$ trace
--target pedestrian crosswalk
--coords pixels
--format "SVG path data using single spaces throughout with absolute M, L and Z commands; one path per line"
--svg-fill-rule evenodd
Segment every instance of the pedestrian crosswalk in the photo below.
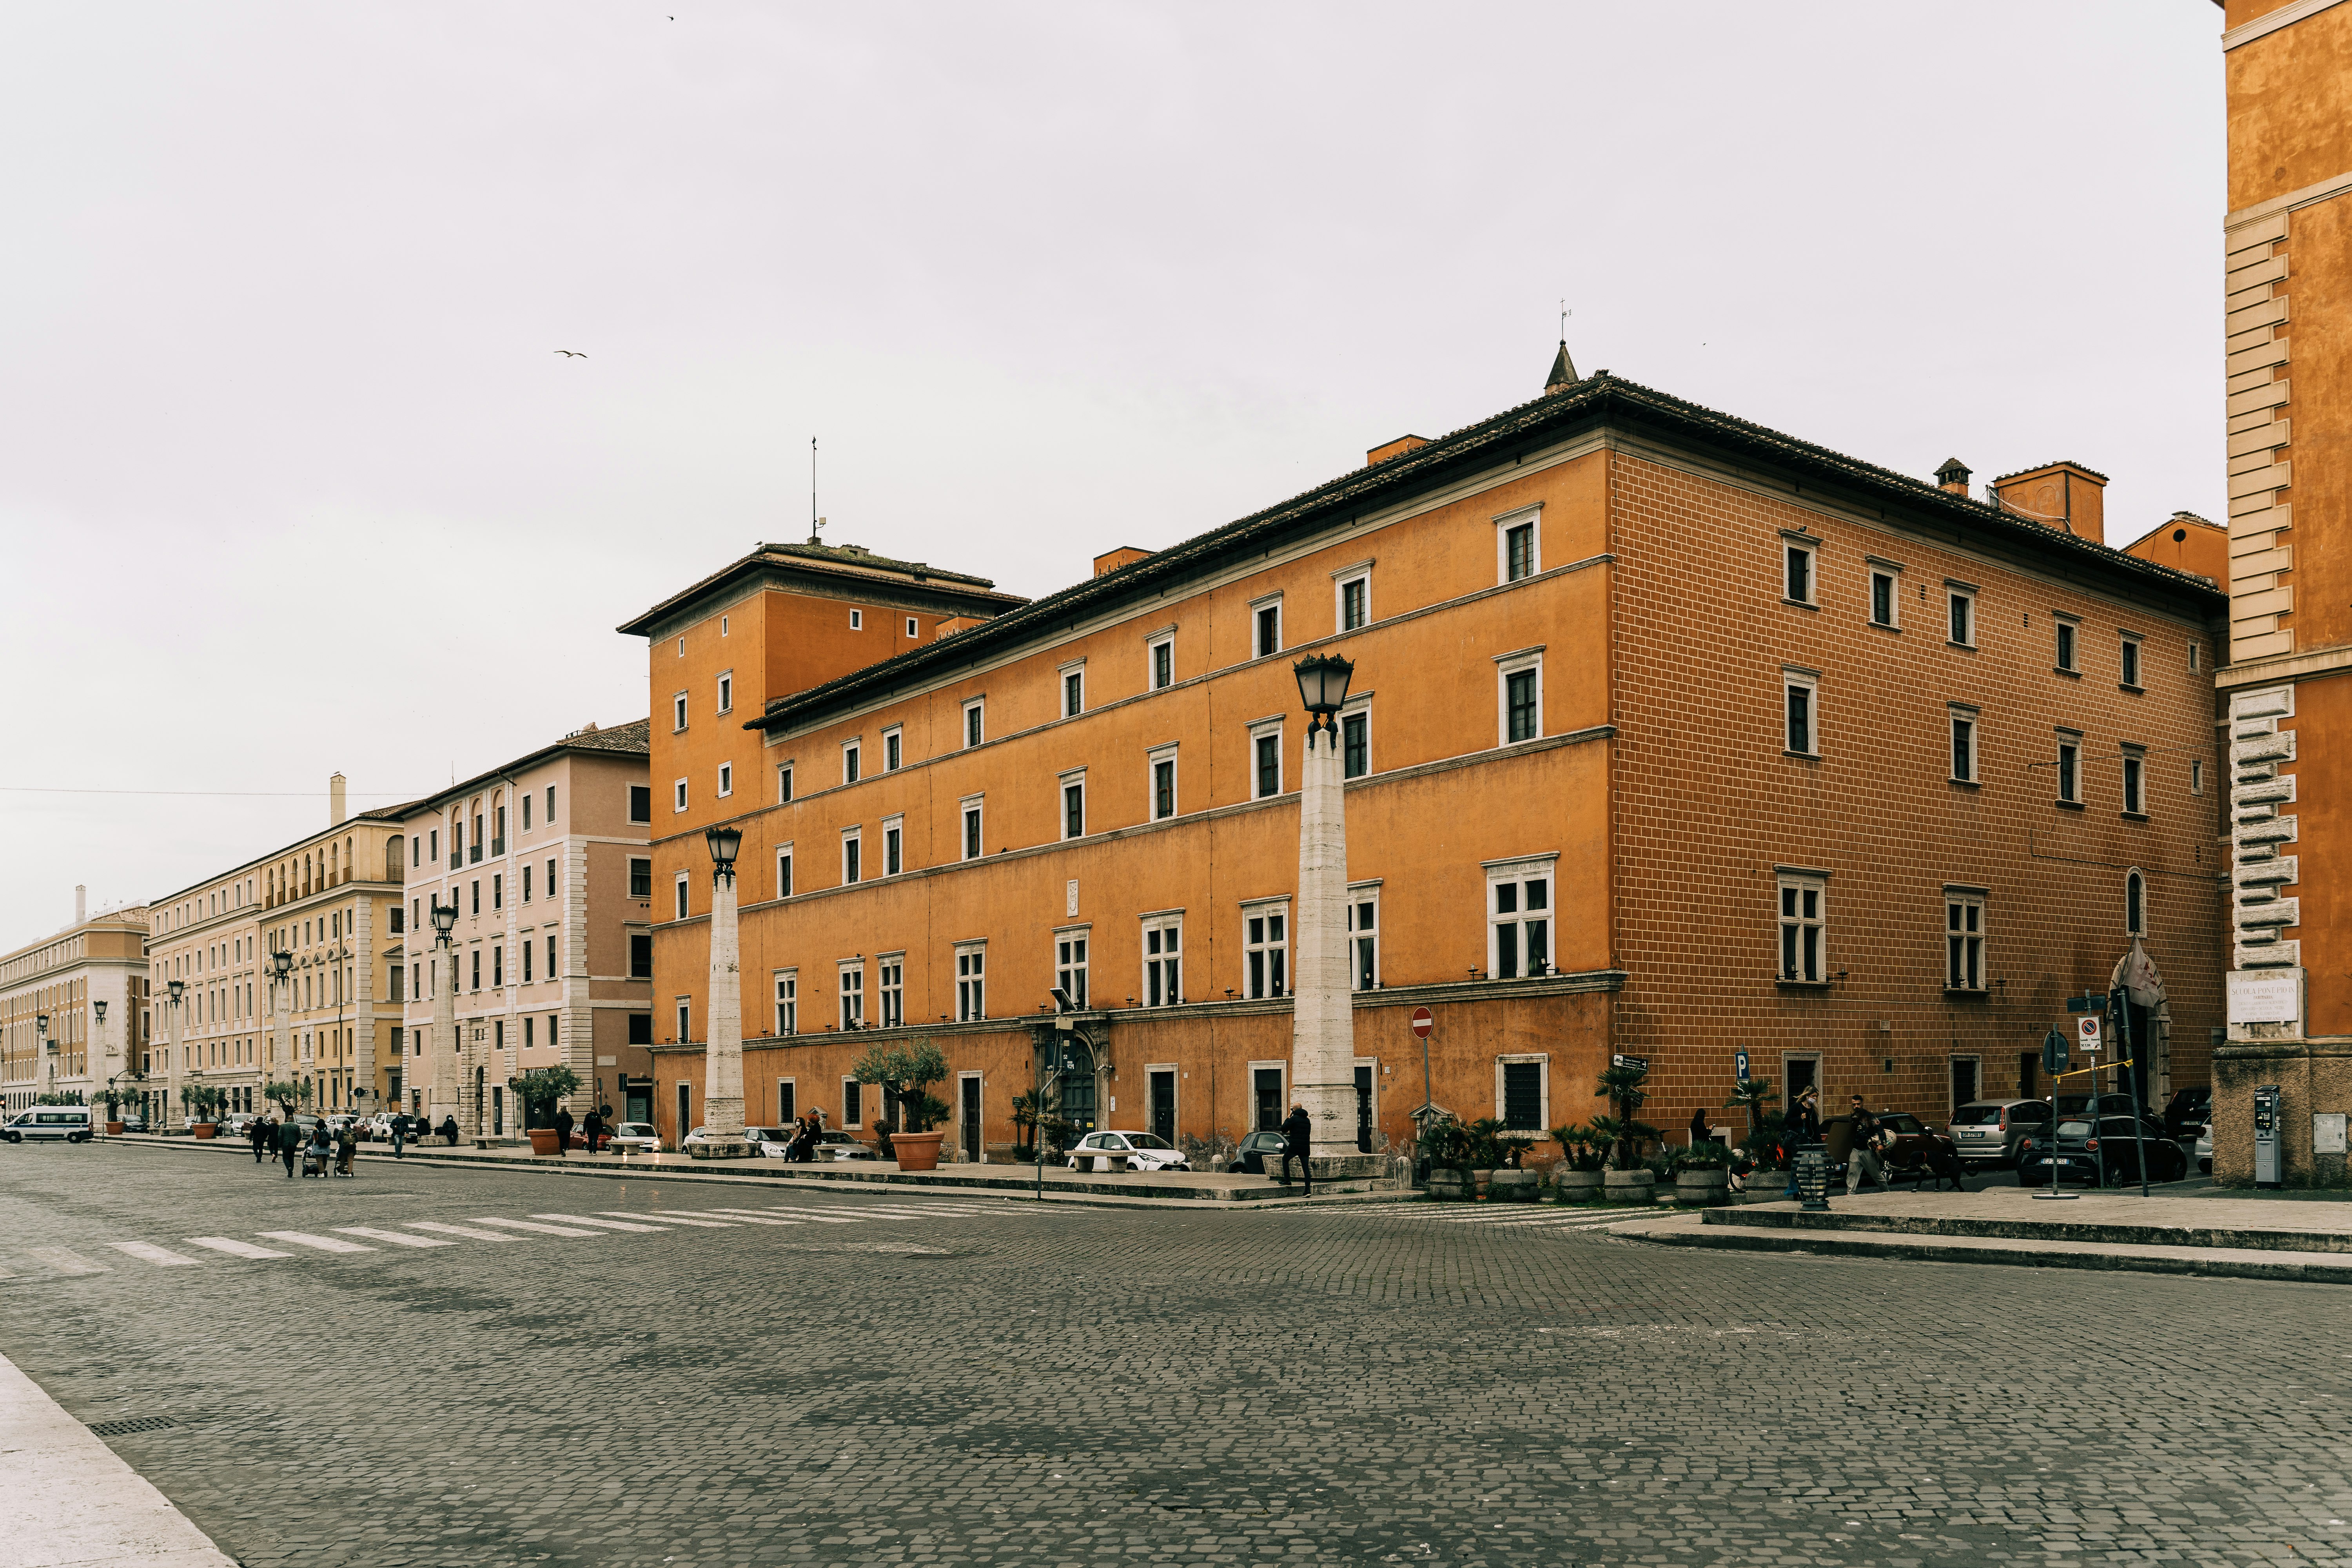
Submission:
M 96 1241 L 82 1249 L 52 1245 L 0 1251 L 0 1281 L 17 1283 L 110 1273 L 132 1266 L 164 1268 L 456 1247 L 467 1243 L 509 1245 L 554 1237 L 569 1241 L 670 1235 L 721 1229 L 852 1226 L 877 1223 L 966 1220 L 976 1217 L 1032 1217 L 1041 1211 L 1014 1203 L 926 1201 L 672 1209 L 531 1213 L 526 1215 L 468 1215 L 460 1223 L 419 1219 L 372 1225 L 327 1226 L 317 1231 L 278 1229 L 253 1232 L 250 1238 L 222 1234 L 173 1238 L 171 1245 L 142 1239 Z

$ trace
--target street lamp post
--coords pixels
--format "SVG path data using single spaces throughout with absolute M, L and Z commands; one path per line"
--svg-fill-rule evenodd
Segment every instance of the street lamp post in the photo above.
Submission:
M 450 1103 L 449 1066 L 457 1051 L 455 1001 L 457 981 L 457 958 L 450 934 L 460 913 L 456 901 L 443 905 L 436 896 L 430 916 L 436 935 L 434 963 L 436 973 L 433 1029 L 428 1067 L 428 1130 L 436 1128 L 454 1113 Z
M 185 981 L 174 978 L 167 984 L 169 1027 L 163 1106 L 161 1120 L 163 1132 L 170 1130 L 178 1097 L 182 1062 L 183 999 L 185 989 Z
M 290 1022 L 289 1005 L 293 955 L 289 951 L 273 950 L 271 963 L 274 1027 L 268 1069 L 264 1076 L 265 1096 L 269 1085 L 289 1080 L 291 1069 Z
M 37 1058 L 45 1065 L 47 1088 L 44 1093 L 50 1097 L 55 1097 L 56 1064 L 53 1047 L 48 1038 L 49 1017 L 46 1013 L 37 1014 Z
M 108 1003 L 102 999 L 93 999 L 90 1005 L 93 1012 L 99 1064 L 94 1068 L 85 1062 L 85 1076 L 94 1087 L 102 1072 L 106 1075 L 110 1089 L 113 1089 L 112 1054 L 105 1046 L 104 1024 Z M 110 1110 L 109 1120 L 114 1114 Z
M 1313 1128 L 1310 1154 L 1316 1174 L 1358 1174 L 1365 1158 L 1356 1147 L 1353 1026 L 1345 937 L 1347 854 L 1344 812 L 1344 771 L 1337 714 L 1345 700 L 1354 664 L 1337 656 L 1318 654 L 1293 667 L 1303 703 L 1310 713 L 1301 773 L 1299 816 L 1299 870 L 1293 925 L 1294 1032 L 1291 1071 L 1296 1098 L 1307 1110 Z
M 735 866 L 742 835 L 737 827 L 715 826 L 706 830 L 706 842 L 714 866 L 709 928 L 709 958 L 703 1142 L 689 1146 L 683 1143 L 688 1129 L 677 1130 L 681 1143 L 694 1158 L 747 1158 L 751 1152 L 744 1140 L 740 962 Z

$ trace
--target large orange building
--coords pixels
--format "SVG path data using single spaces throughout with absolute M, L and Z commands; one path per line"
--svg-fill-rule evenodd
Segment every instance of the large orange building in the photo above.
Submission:
M 2352 472 L 2342 460 L 2352 426 L 2352 5 L 2302 0 L 2226 0 L 2222 37 L 2229 147 L 2222 253 L 2231 638 L 2220 684 L 2228 700 L 2236 840 L 2229 1044 L 2217 1079 L 2217 1173 L 2228 1180 L 2251 1177 L 2251 1093 L 2264 1082 L 2283 1087 L 2288 1181 L 2343 1172 L 2342 1118 L 2352 1107 L 2352 819 L 2336 779 L 2352 770 L 2352 537 L 2347 506 Z M 2329 1147 L 2315 1147 L 2315 1130 L 2325 1118 Z
M 1229 1142 L 1291 1103 L 1288 973 L 1303 728 L 1293 660 L 1335 651 L 1356 664 L 1342 729 L 1360 1143 L 1402 1145 L 1425 1089 L 1412 1011 L 1432 1009 L 1431 1099 L 1532 1132 L 1595 1113 L 1594 1079 L 1613 1050 L 1651 1057 L 1661 1126 L 1722 1106 L 1740 1048 L 1758 1076 L 1939 1116 L 1956 1100 L 2033 1089 L 2041 1036 L 2138 938 L 2169 983 L 2150 1089 L 2202 1080 L 2221 1018 L 2220 811 L 2211 678 L 2227 601 L 2200 577 L 2106 547 L 2089 525 L 2098 476 L 2066 463 L 2074 527 L 2008 500 L 1972 500 L 1957 463 L 1935 484 L 1892 473 L 1601 374 L 1578 381 L 1561 353 L 1546 395 L 1439 440 L 1391 442 L 1360 470 L 1160 552 L 1113 552 L 1086 582 L 1033 603 L 982 598 L 973 581 L 812 547 L 767 547 L 627 625 L 653 652 L 657 1120 L 673 1139 L 701 1115 L 711 824 L 740 826 L 744 1097 L 753 1125 L 813 1109 L 863 1131 L 877 1108 L 850 1063 L 879 1037 L 932 1036 L 951 1063 L 950 1150 L 974 1159 L 1014 1142 L 1011 1101 L 1036 1081 L 1055 986 L 1076 1002 L 1085 1052 L 1057 1089 L 1071 1119 Z M 932 636 L 915 599 L 954 593 L 971 617 Z M 840 646 L 880 619 L 889 646 Z

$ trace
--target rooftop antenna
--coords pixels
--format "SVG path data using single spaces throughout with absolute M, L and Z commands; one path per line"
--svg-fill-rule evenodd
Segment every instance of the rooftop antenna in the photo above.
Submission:
M 813 435 L 811 444 L 811 505 L 812 531 L 809 542 L 812 545 L 821 544 L 822 521 L 817 514 L 817 485 L 816 480 L 817 438 Z

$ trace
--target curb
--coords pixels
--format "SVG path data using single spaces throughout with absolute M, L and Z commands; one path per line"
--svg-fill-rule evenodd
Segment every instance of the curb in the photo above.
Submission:
M 2174 1252 L 2129 1252 L 2095 1248 L 2084 1242 L 2051 1241 L 2033 1246 L 1961 1245 L 1924 1240 L 1874 1239 L 1815 1231 L 1759 1231 L 1717 1225 L 1633 1237 L 1661 1246 L 1803 1255 L 2102 1270 L 2352 1285 L 2352 1259 L 2315 1253 L 2298 1255 L 2297 1260 L 2200 1255 L 2185 1247 Z
M 2111 1246 L 2150 1246 L 2352 1255 L 2352 1236 L 2344 1233 L 2102 1223 L 2084 1224 L 1981 1217 L 1847 1214 L 1843 1215 L 1780 1211 L 1716 1215 L 1711 1210 L 1706 1223 L 1721 1227 L 1803 1234 L 1813 1237 L 1831 1232 L 2021 1240 Z

